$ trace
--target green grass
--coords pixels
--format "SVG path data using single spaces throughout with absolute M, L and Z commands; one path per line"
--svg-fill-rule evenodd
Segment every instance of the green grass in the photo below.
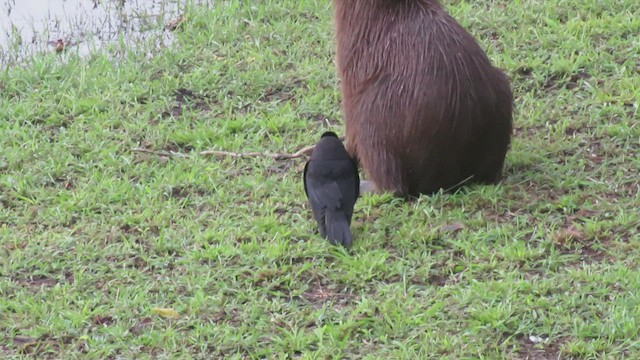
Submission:
M 318 236 L 302 187 L 301 172 L 305 159 L 276 161 L 268 157 L 234 159 L 200 156 L 199 151 L 210 149 L 244 152 L 291 152 L 315 142 L 326 127 L 344 133 L 335 67 L 331 5 L 328 1 L 221 1 L 210 11 L 192 8 L 173 46 L 148 59 L 145 49 L 115 49 L 80 60 L 72 54 L 37 55 L 25 66 L 1 69 L 0 80 L 0 353 L 3 358 L 282 358 L 615 359 L 640 357 L 640 253 L 639 176 L 640 24 L 636 0 L 446 1 L 449 11 L 479 39 L 495 63 L 510 75 L 516 98 L 516 129 L 502 184 L 404 202 L 386 195 L 363 196 L 356 206 L 353 228 L 356 243 L 350 253 L 332 247 Z M 173 150 L 186 156 L 169 157 L 131 151 L 139 146 L 160 153 Z M 176 309 L 179 318 L 164 318 L 154 312 L 156 307 Z

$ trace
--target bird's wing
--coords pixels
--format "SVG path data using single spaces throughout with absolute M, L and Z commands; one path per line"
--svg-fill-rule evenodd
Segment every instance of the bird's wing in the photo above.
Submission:
M 356 201 L 359 196 L 360 192 L 360 179 L 358 169 L 358 164 L 355 158 L 352 158 L 351 161 L 354 176 L 355 188 L 355 196 L 354 201 Z
M 340 209 L 342 206 L 342 196 L 340 187 L 338 182 L 332 180 L 330 181 L 311 181 L 309 179 L 306 187 L 307 189 L 307 194 L 312 204 L 317 204 L 324 208 L 335 209 Z
M 309 199 L 309 195 L 307 187 L 307 175 L 309 163 L 308 161 L 305 165 L 303 175 L 303 179 L 304 189 L 307 196 Z

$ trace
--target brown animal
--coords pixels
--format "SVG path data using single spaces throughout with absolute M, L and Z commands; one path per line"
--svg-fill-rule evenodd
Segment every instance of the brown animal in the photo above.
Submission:
M 500 180 L 505 156 L 509 145 L 512 127 L 512 95 L 508 79 L 500 70 L 492 66 L 486 54 L 470 34 L 434 0 L 333 0 L 337 42 L 337 61 L 341 84 L 348 150 L 357 159 L 378 188 L 402 196 L 434 193 L 441 189 L 452 190 L 469 183 L 494 183 Z

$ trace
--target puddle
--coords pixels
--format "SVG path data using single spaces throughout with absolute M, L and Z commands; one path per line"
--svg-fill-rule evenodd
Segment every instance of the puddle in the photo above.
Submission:
M 24 61 L 37 52 L 74 51 L 82 56 L 111 47 L 134 48 L 138 45 L 146 51 L 165 47 L 171 43 L 173 36 L 170 29 L 185 11 L 186 7 L 196 5 L 213 6 L 213 0 L 24 0 L 0 0 L 0 64 L 10 65 Z

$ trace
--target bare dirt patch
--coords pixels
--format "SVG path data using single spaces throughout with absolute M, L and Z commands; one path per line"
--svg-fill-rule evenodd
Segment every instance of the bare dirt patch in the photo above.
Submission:
M 280 84 L 271 86 L 266 89 L 262 97 L 258 99 L 261 102 L 268 102 L 279 101 L 277 102 L 289 101 L 295 98 L 295 89 L 300 88 L 304 88 L 308 87 L 304 81 L 300 79 L 292 79 L 291 81 L 285 84 Z
M 70 272 L 65 272 L 67 273 L 62 274 L 61 278 L 56 278 L 51 276 L 43 275 L 32 275 L 27 277 L 23 277 L 15 278 L 12 280 L 21 285 L 27 286 L 33 290 L 38 290 L 42 288 L 50 288 L 60 283 L 72 283 L 75 281 L 74 274 Z
M 194 91 L 184 88 L 178 88 L 174 93 L 176 104 L 169 109 L 162 112 L 161 117 L 163 120 L 171 117 L 178 118 L 182 116 L 185 108 L 187 107 L 191 110 L 205 112 L 211 110 L 211 106 L 209 103 L 209 98 L 203 95 L 195 93 Z
M 317 279 L 309 285 L 309 287 L 305 293 L 301 297 L 318 308 L 325 304 L 330 302 L 339 307 L 344 306 L 352 302 L 357 297 L 354 293 L 347 292 L 345 288 L 330 286 Z
M 519 334 L 515 336 L 515 338 L 519 346 L 513 355 L 515 355 L 514 359 L 521 360 L 556 360 L 560 358 L 561 354 L 561 345 L 565 341 L 553 341 L 546 336 L 532 337 Z

